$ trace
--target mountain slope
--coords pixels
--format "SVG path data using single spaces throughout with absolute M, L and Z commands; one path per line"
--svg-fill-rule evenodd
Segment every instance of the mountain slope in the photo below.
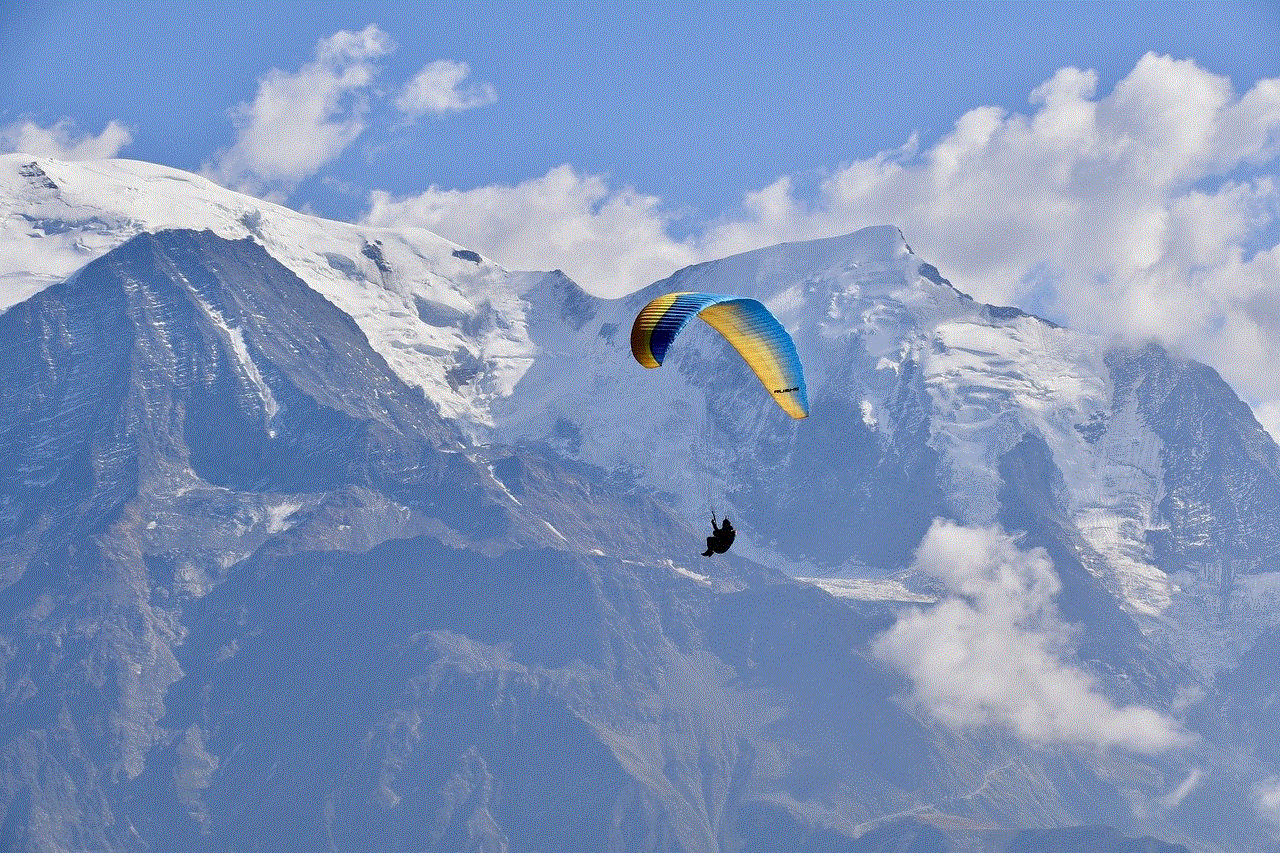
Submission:
M 1271 577 L 1267 536 L 1277 522 L 1275 446 L 1213 372 L 1156 348 L 1119 349 L 1021 312 L 976 304 L 913 254 L 895 228 L 766 249 L 690 268 L 623 300 L 596 300 L 560 274 L 512 274 L 433 235 L 324 222 L 225 191 L 187 174 L 122 160 L 85 165 L 0 157 L 0 216 L 12 303 L 0 316 L 0 528 L 4 759 L 0 835 L 8 849 L 306 849 L 605 850 L 976 849 L 1055 844 L 1073 836 L 1017 830 L 1095 824 L 1239 851 L 1268 830 L 1264 815 L 1245 805 L 1210 830 L 1187 817 L 1248 796 L 1270 765 L 1196 714 L 1220 700 L 1234 713 L 1266 719 L 1267 703 L 1208 674 L 1234 661 L 1276 619 L 1262 606 Z M 916 548 L 936 517 L 1017 532 L 1022 548 L 1044 548 L 1060 589 L 1053 603 L 1069 653 L 1101 697 L 1185 717 L 1205 740 L 1165 756 L 1024 740 L 1001 724 L 947 727 L 872 647 L 911 604 L 959 603 L 939 581 L 914 570 Z M 786 418 L 715 332 L 693 323 L 656 372 L 635 365 L 628 348 L 629 320 L 651 295 L 680 288 L 742 293 L 764 300 L 791 331 L 805 359 L 814 414 L 801 424 Z M 732 513 L 742 534 L 727 558 L 695 556 L 710 509 Z
M 19 691 L 6 706 L 8 750 L 30 822 L 43 815 L 65 830 L 98 823 L 73 817 L 116 807 L 93 779 L 124 781 L 139 774 L 162 730 L 166 690 L 182 674 L 173 654 L 187 633 L 186 608 L 224 581 L 228 568 L 254 552 L 313 549 L 361 552 L 389 537 L 423 532 L 478 548 L 541 547 L 587 534 L 576 550 L 603 545 L 616 553 L 671 522 L 642 498 L 627 499 L 625 515 L 644 515 L 643 535 L 631 527 L 561 519 L 534 483 L 523 489 L 530 512 L 496 480 L 490 462 L 468 457 L 430 402 L 401 383 L 348 319 L 249 241 L 230 242 L 193 231 L 135 237 L 77 274 L 0 316 L 4 377 L 3 529 L 9 582 L 3 592 L 7 683 L 40 685 L 29 697 Z M 71 786 L 35 784 L 56 766 L 78 782 Z M 87 846 L 112 846 L 123 839 L 108 828 Z M 535 456 L 506 465 L 536 471 L 548 464 Z
M 692 537 L 644 493 L 609 486 L 592 473 L 539 451 L 465 450 L 429 401 L 400 382 L 349 321 L 251 242 L 177 230 L 137 237 L 0 317 L 5 349 L 5 533 L 15 573 L 2 593 L 6 683 L 33 687 L 6 700 L 6 845 L 13 849 L 161 847 L 227 849 L 262 843 L 277 849 L 394 847 L 425 832 L 435 846 L 455 850 L 477 843 L 538 850 L 585 838 L 616 849 L 704 849 L 733 841 L 757 797 L 791 789 L 789 760 L 772 751 L 797 739 L 769 733 L 775 713 L 769 689 L 741 684 L 726 659 L 751 659 L 721 637 L 711 649 L 706 626 L 715 619 L 709 581 L 672 562 Z M 845 684 L 882 684 L 870 701 L 876 719 L 899 720 L 895 741 L 911 741 L 919 726 L 888 703 L 891 688 L 852 652 Z M 733 559 L 717 583 L 735 587 L 786 583 L 779 576 Z M 870 730 L 855 738 L 870 778 L 880 778 Z M 477 729 L 477 717 L 495 702 L 512 713 Z M 807 737 L 829 742 L 839 720 L 827 720 Z
M 1208 677 L 1268 625 L 1265 602 L 1278 603 L 1269 534 L 1280 521 L 1280 474 L 1276 445 L 1214 371 L 1152 345 L 1135 348 L 1112 345 L 1018 311 L 976 304 L 913 254 L 894 228 L 872 228 L 850 236 L 770 248 L 689 268 L 622 301 L 595 300 L 554 276 L 525 296 L 540 312 L 529 319 L 532 338 L 547 341 L 513 392 L 493 405 L 498 435 L 508 441 L 542 440 L 609 470 L 633 471 L 643 482 L 672 493 L 691 517 L 709 513 L 710 503 L 743 518 L 738 546 L 762 560 L 814 575 L 889 573 L 903 570 L 934 517 L 1025 531 L 1040 522 L 1022 517 L 1030 507 L 1052 515 L 1063 542 L 1103 597 L 1117 600 L 1123 615 Z M 813 412 L 799 424 L 780 414 L 732 349 L 704 324 L 690 324 L 658 370 L 645 371 L 632 361 L 625 342 L 631 316 L 656 293 L 693 289 L 744 294 L 765 301 L 787 326 L 804 358 Z M 1039 444 L 1048 473 L 1011 513 L 1006 501 L 1008 459 L 1029 440 Z M 1224 600 L 1245 595 L 1253 613 L 1227 640 L 1207 637 L 1202 587 L 1221 584 L 1214 594 Z
M 139 235 L 170 229 L 204 230 L 228 240 L 250 238 L 354 322 L 372 347 L 407 385 L 422 388 L 446 416 L 486 425 L 488 398 L 507 393 L 532 354 L 523 326 L 519 295 L 525 279 L 425 230 L 365 228 L 316 218 L 222 188 L 198 176 L 152 164 L 123 160 L 74 163 L 9 154 L 0 156 L 0 236 L 7 250 L 0 257 L 0 310 L 70 276 L 89 262 Z M 489 366 L 479 381 L 461 382 L 464 377 L 478 377 L 478 364 Z

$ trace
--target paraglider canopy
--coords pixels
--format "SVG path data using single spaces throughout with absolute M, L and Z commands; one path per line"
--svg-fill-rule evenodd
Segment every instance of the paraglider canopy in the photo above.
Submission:
M 677 292 L 663 295 L 651 300 L 634 319 L 631 337 L 632 352 L 637 362 L 650 369 L 661 366 L 672 341 L 695 315 L 717 330 L 738 352 L 779 406 L 791 417 L 800 419 L 808 416 L 807 390 L 801 363 L 792 338 L 773 314 L 758 300 L 732 295 L 695 292 Z

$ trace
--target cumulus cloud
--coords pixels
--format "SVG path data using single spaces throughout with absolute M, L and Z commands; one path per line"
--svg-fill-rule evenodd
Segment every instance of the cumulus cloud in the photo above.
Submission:
M 117 121 L 110 121 L 98 135 L 78 133 L 74 122 L 68 118 L 64 118 L 47 127 L 43 127 L 30 120 L 12 123 L 0 129 L 0 150 L 16 152 L 65 160 L 82 160 L 112 158 L 117 156 L 121 150 L 132 142 L 132 132 L 124 125 Z
M 513 268 L 538 270 L 561 269 L 589 290 L 602 295 L 619 295 L 663 277 L 678 268 L 702 259 L 692 246 L 671 240 L 667 235 L 668 221 L 656 197 L 641 194 L 630 188 L 612 189 L 604 177 L 580 174 L 567 165 L 551 169 L 546 175 L 511 186 L 490 186 L 464 191 L 432 188 L 416 196 L 398 199 L 384 192 L 373 192 L 365 223 L 377 226 L 421 226 L 477 250 Z
M 1280 80 L 1263 80 L 1237 98 L 1228 80 L 1188 62 L 1148 53 L 1111 92 L 1099 96 L 1096 73 L 1067 67 L 1032 93 L 1027 115 L 984 106 L 964 114 L 947 134 L 923 150 L 914 138 L 901 148 L 852 163 L 825 177 L 816 200 L 802 204 L 785 179 L 756 195 L 768 203 L 748 205 L 743 216 L 719 226 L 704 242 L 718 250 L 747 248 L 772 241 L 837 233 L 865 223 L 891 222 L 901 227 L 914 248 L 963 288 L 984 301 L 1020 305 L 1059 316 L 1077 328 L 1135 339 L 1157 338 L 1217 367 L 1235 386 L 1257 402 L 1280 398 L 1280 376 L 1269 368 L 1280 356 L 1280 249 L 1275 244 L 1280 195 L 1273 169 L 1280 154 Z
M 240 104 L 232 113 L 238 130 L 236 141 L 205 164 L 204 171 L 212 180 L 247 191 L 260 192 L 269 187 L 295 183 L 313 174 L 347 148 L 366 128 L 370 91 L 379 70 L 376 60 L 393 50 L 390 37 L 373 24 L 360 31 L 341 31 L 318 42 L 314 60 L 293 73 L 274 69 L 260 79 L 254 101 Z
M 1052 604 L 1060 585 L 1044 550 L 1021 551 L 1008 535 L 994 528 L 968 528 L 940 520 L 931 527 L 916 555 L 916 568 L 942 580 L 953 595 L 928 609 L 911 608 L 873 642 L 875 656 L 903 672 L 912 682 L 915 697 L 928 712 L 949 726 L 1002 725 L 1030 742 L 1121 748 L 1143 754 L 1155 754 L 1190 742 L 1190 736 L 1173 720 L 1148 708 L 1116 705 L 1102 694 L 1091 675 L 1069 662 L 1072 635 Z
M 1228 81 L 1190 63 L 1149 54 L 1107 96 L 1097 96 L 1097 74 L 1068 67 L 1031 93 L 1030 114 L 1008 113 L 996 107 L 981 107 L 964 114 L 947 134 L 924 150 L 914 138 L 902 147 L 840 168 L 823 180 L 817 200 L 802 205 L 784 180 L 760 193 L 773 198 L 762 212 L 752 209 L 711 236 L 720 245 L 760 243 L 784 232 L 793 237 L 837 232 L 862 222 L 892 221 L 904 228 L 912 243 L 982 298 L 996 303 L 1046 297 L 1059 309 L 1085 317 L 1120 293 L 1147 302 L 1143 288 L 1166 284 L 1176 275 L 1228 265 L 1277 197 L 1272 178 L 1224 180 L 1237 167 L 1274 162 L 1280 128 L 1280 81 L 1263 81 L 1242 98 L 1234 98 Z M 1115 321 L 1143 334 L 1165 329 L 1178 307 L 1156 313 L 1108 311 Z
M 395 103 L 397 109 L 409 116 L 415 118 L 425 115 L 462 111 L 494 103 L 497 98 L 496 89 L 489 83 L 463 85 L 471 70 L 466 63 L 449 60 L 437 60 L 424 67 L 402 90 Z
M 948 132 L 928 145 L 913 136 L 900 147 L 842 165 L 822 177 L 814 193 L 787 175 L 744 197 L 740 209 L 683 237 L 672 237 L 673 218 L 658 199 L 564 167 L 519 185 L 455 192 L 432 188 L 417 199 L 374 195 L 370 221 L 419 223 L 517 268 L 562 268 L 591 291 L 610 296 L 638 289 L 686 264 L 780 242 L 845 233 L 870 224 L 897 224 L 920 255 L 937 265 L 956 284 L 984 301 L 1021 306 L 1060 318 L 1077 328 L 1137 340 L 1156 338 L 1214 366 L 1248 399 L 1273 434 L 1280 435 L 1280 374 L 1270 368 L 1280 360 L 1280 248 L 1280 187 L 1274 173 L 1280 154 L 1280 79 L 1260 81 L 1240 96 L 1227 80 L 1188 61 L 1148 53 L 1109 92 L 1100 92 L 1096 72 L 1066 67 L 1032 92 L 1025 112 L 982 106 L 963 114 Z M 545 187 L 557 190 L 541 200 L 533 197 Z

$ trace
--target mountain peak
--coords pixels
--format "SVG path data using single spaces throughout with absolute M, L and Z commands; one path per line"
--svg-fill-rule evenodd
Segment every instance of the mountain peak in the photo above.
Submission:
M 798 261 L 806 259 L 816 260 L 842 258 L 853 261 L 869 262 L 874 261 L 888 262 L 914 254 L 900 229 L 893 225 L 875 225 L 861 228 L 852 232 L 807 240 L 786 242 L 759 251 L 780 251 L 790 259 Z
M 0 258 L 0 311 L 66 276 L 141 232 L 174 229 L 208 230 L 225 239 L 254 238 L 280 261 L 300 271 L 311 286 L 325 294 L 324 279 L 336 277 L 327 271 L 326 254 L 355 251 L 393 235 L 419 255 L 451 270 L 464 264 L 490 270 L 494 267 L 458 245 L 422 229 L 387 230 L 325 220 L 218 186 L 200 175 L 141 161 L 118 159 L 70 162 L 21 154 L 0 155 L 0 237 L 11 250 Z
M 892 225 L 868 226 L 846 234 L 800 241 L 792 241 L 746 251 L 720 259 L 694 264 L 638 292 L 647 295 L 681 289 L 694 289 L 689 284 L 704 278 L 736 279 L 738 286 L 733 292 L 764 299 L 768 297 L 767 285 L 776 281 L 773 271 L 820 273 L 825 270 L 842 269 L 848 270 L 863 265 L 911 267 L 914 256 L 900 230 Z
M 131 159 L 71 162 L 12 154 L 0 156 L 0 238 L 9 250 L 0 257 L 0 312 L 70 275 L 141 233 L 183 229 L 206 231 L 226 240 L 252 239 L 329 302 L 348 315 L 401 379 L 425 392 L 446 415 L 485 425 L 489 397 L 507 392 L 518 379 L 529 349 L 519 295 L 527 278 L 509 272 L 472 251 L 420 228 L 382 229 L 325 220 L 219 187 L 201 176 Z M 481 382 L 478 366 L 492 360 L 496 368 Z

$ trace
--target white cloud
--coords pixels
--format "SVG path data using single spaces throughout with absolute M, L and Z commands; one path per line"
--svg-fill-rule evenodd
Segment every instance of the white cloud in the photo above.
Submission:
M 1199 768 L 1193 768 L 1185 779 L 1171 792 L 1161 799 L 1161 805 L 1168 811 L 1173 811 L 1199 786 L 1203 778 L 1203 771 Z
M 341 31 L 318 42 L 315 59 L 292 74 L 275 68 L 260 79 L 254 101 L 241 104 L 232 112 L 239 132 L 235 144 L 217 154 L 203 169 L 211 179 L 232 187 L 258 192 L 272 185 L 297 183 L 337 157 L 365 130 L 369 91 L 379 70 L 376 60 L 394 49 L 389 36 L 373 24 L 360 31 Z
M 915 144 L 843 167 L 825 178 L 816 201 L 803 207 L 784 184 L 771 189 L 780 196 L 764 215 L 752 210 L 708 235 L 704 244 L 722 249 L 842 232 L 863 224 L 890 222 L 900 226 L 914 248 L 960 286 L 985 302 L 1025 305 L 1059 315 L 1078 328 L 1136 339 L 1157 338 L 1217 367 L 1245 395 L 1259 401 L 1280 399 L 1280 375 L 1269 368 L 1280 358 L 1280 250 L 1274 245 L 1280 210 L 1280 188 L 1271 170 L 1280 154 L 1280 80 L 1264 80 L 1237 98 L 1227 80 L 1188 62 L 1148 53 L 1110 93 L 1098 97 L 1095 73 L 1065 68 L 1031 94 L 1032 111 L 1024 115 L 986 106 L 967 112 L 943 138 L 920 152 Z
M 115 158 L 121 150 L 132 142 L 132 132 L 124 125 L 117 121 L 110 121 L 98 135 L 76 133 L 75 123 L 70 118 L 63 118 L 50 126 L 43 127 L 30 120 L 13 123 L 0 129 L 0 150 L 16 152 L 65 160 L 83 160 Z
M 890 221 L 901 226 L 912 244 L 979 297 L 997 303 L 1024 299 L 1046 283 L 1035 272 L 1047 268 L 1066 278 L 1049 297 L 1065 312 L 1093 318 L 1099 305 L 1120 296 L 1146 301 L 1145 289 L 1206 266 L 1228 265 L 1242 240 L 1257 229 L 1259 214 L 1277 197 L 1273 180 L 1226 182 L 1207 191 L 1198 185 L 1243 164 L 1274 161 L 1280 120 L 1280 88 L 1264 80 L 1243 99 L 1233 100 L 1227 81 L 1188 63 L 1148 54 L 1106 97 L 1095 97 L 1096 74 L 1065 68 L 1030 95 L 1034 110 L 1027 116 L 984 106 L 963 115 L 948 134 L 921 152 L 915 143 L 839 169 L 823 182 L 817 202 L 805 210 L 793 201 L 786 217 L 749 215 L 727 226 L 743 244 L 774 240 L 782 230 L 789 236 L 817 236 L 867 222 Z M 1110 324 L 1141 335 L 1168 330 L 1168 311 L 1156 317 L 1112 308 L 1105 312 Z
M 942 580 L 953 595 L 927 610 L 912 608 L 873 642 L 875 655 L 903 672 L 912 683 L 915 697 L 928 712 L 949 726 L 1003 725 L 1030 742 L 1114 747 L 1152 755 L 1190 742 L 1190 737 L 1173 720 L 1150 709 L 1136 706 L 1118 707 L 1100 692 L 1092 676 L 1068 661 L 1071 652 L 1070 629 L 1058 616 L 1052 600 L 1060 585 L 1044 550 L 1021 551 L 1007 534 L 993 528 L 968 528 L 937 520 L 923 540 L 916 557 L 916 568 Z
M 471 71 L 466 63 L 448 60 L 438 60 L 427 65 L 404 87 L 396 101 L 396 108 L 414 118 L 429 114 L 442 114 L 453 111 L 462 111 L 494 103 L 497 98 L 496 89 L 489 83 L 462 85 Z
M 1148 53 L 1110 92 L 1099 94 L 1096 72 L 1065 68 L 1031 93 L 1026 113 L 979 106 L 960 117 L 950 131 L 928 146 L 913 137 L 901 147 L 851 162 L 825 175 L 814 195 L 805 195 L 788 176 L 745 196 L 740 210 L 683 239 L 674 239 L 662 201 L 564 167 L 519 185 L 454 192 L 432 188 L 418 200 L 375 195 L 370 220 L 425 225 L 461 243 L 476 246 L 510 267 L 563 269 L 591 291 L 607 296 L 636 290 L 686 264 L 780 242 L 849 232 L 870 224 L 897 224 L 919 254 L 977 299 L 1050 313 L 1081 329 L 1138 340 L 1154 337 L 1216 367 L 1244 396 L 1256 402 L 1267 427 L 1280 436 L 1280 345 L 1280 246 L 1280 186 L 1274 172 L 1280 153 L 1280 80 L 1263 80 L 1238 97 L 1227 80 L 1186 61 Z M 553 184 L 562 191 L 540 199 L 532 197 Z
M 562 269 L 587 289 L 602 295 L 618 295 L 635 290 L 638 282 L 649 283 L 701 258 L 691 246 L 671 240 L 667 235 L 668 220 L 661 211 L 658 199 L 627 188 L 613 191 L 603 177 L 580 175 L 568 166 L 559 166 L 541 177 L 511 186 L 491 186 L 465 191 L 431 188 L 417 196 L 399 200 L 382 191 L 373 193 L 365 224 L 380 226 L 420 226 L 482 252 L 512 268 L 539 270 Z
M 1280 778 L 1270 777 L 1255 785 L 1252 791 L 1253 803 L 1256 813 L 1276 826 L 1280 828 Z

